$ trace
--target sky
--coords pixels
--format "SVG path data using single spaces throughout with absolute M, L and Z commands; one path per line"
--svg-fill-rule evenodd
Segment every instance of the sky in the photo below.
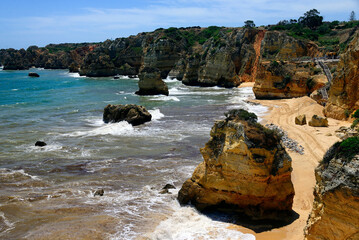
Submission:
M 158 28 L 198 26 L 205 27 L 211 26 L 242 27 L 245 20 L 253 20 L 256 26 L 274 24 L 281 20 L 288 19 L 297 19 L 310 9 L 317 9 L 324 18 L 324 21 L 347 21 L 353 10 L 359 19 L 359 0 L 147 0 L 132 0 L 128 1 L 118 0 L 63 0 L 59 1 L 49 0 L 0 0 L 0 48 L 26 48 L 32 45 L 36 45 L 42 47 L 50 43 L 61 43 L 98 42 L 136 34 L 142 32 L 152 31 Z

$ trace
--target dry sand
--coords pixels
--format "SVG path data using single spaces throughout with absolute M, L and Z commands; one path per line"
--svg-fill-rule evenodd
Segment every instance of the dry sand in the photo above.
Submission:
M 289 137 L 295 140 L 304 147 L 304 156 L 288 150 L 288 152 L 293 161 L 292 164 L 293 169 L 292 176 L 292 180 L 295 190 L 293 209 L 300 217 L 288 225 L 283 227 L 260 233 L 255 233 L 251 230 L 239 227 L 239 230 L 245 233 L 251 233 L 255 235 L 257 240 L 304 240 L 304 235 L 303 230 L 306 224 L 306 221 L 312 208 L 313 198 L 313 189 L 315 185 L 314 169 L 318 164 L 329 147 L 339 140 L 335 135 L 335 131 L 341 126 L 350 126 L 350 122 L 328 119 L 330 127 L 311 127 L 308 125 L 300 126 L 295 124 L 295 117 L 301 114 L 305 114 L 308 122 L 314 114 L 323 116 L 322 107 L 309 97 L 303 97 L 299 98 L 278 100 L 252 100 L 270 108 L 262 123 L 272 123 L 279 126 L 288 133 Z

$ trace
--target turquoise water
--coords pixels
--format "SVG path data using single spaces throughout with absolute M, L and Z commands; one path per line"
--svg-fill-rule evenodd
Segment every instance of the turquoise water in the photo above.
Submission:
M 199 150 L 209 140 L 209 132 L 215 120 L 222 118 L 225 111 L 232 108 L 243 107 L 258 113 L 266 111 L 262 106 L 250 106 L 243 101 L 254 96 L 250 88 L 234 89 L 189 87 L 176 80 L 165 80 L 169 88 L 170 96 L 136 96 L 138 79 L 88 78 L 69 73 L 64 70 L 51 70 L 31 69 L 40 74 L 40 78 L 31 78 L 27 76 L 29 71 L 0 71 L 0 233 L 0 239 L 52 239 L 56 236 L 63 239 L 91 239 L 98 234 L 100 239 L 139 239 L 144 236 L 153 239 L 193 239 L 209 233 L 202 229 L 191 229 L 180 222 L 202 221 L 207 224 L 209 229 L 216 229 L 224 239 L 228 235 L 239 234 L 226 229 L 226 224 L 222 225 L 204 217 L 190 207 L 180 207 L 175 199 L 176 193 L 183 183 L 192 173 L 194 169 L 202 160 Z M 134 127 L 125 122 L 106 124 L 102 122 L 103 108 L 108 104 L 127 104 L 130 103 L 146 106 L 153 116 L 153 121 L 140 126 Z M 177 189 L 168 194 L 159 194 L 160 189 L 167 183 L 174 184 Z M 93 197 L 93 191 L 101 188 L 105 190 L 104 197 Z M 38 148 L 33 145 L 38 140 L 44 140 L 48 145 L 43 148 Z M 76 235 L 70 234 L 75 229 Z M 95 231 L 89 233 L 89 228 Z

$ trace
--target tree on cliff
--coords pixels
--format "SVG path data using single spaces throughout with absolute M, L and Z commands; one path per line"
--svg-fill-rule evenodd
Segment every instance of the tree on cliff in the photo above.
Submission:
M 248 20 L 244 22 L 245 24 L 245 26 L 243 27 L 248 28 L 254 28 L 255 26 L 255 24 L 253 20 Z
M 298 19 L 298 22 L 303 25 L 308 27 L 313 30 L 314 29 L 318 28 L 317 27 L 322 25 L 323 21 L 323 17 L 318 15 L 321 13 L 318 10 L 314 9 L 311 10 L 307 11 L 303 16 Z
M 356 16 L 354 11 L 352 11 L 349 18 L 349 21 L 355 21 L 356 20 Z

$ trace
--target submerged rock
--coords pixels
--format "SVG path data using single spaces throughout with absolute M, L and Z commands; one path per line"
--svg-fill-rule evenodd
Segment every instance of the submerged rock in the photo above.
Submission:
M 158 69 L 150 67 L 147 67 L 143 69 L 139 75 L 139 79 L 140 79 L 138 83 L 139 89 L 136 93 L 136 94 L 141 95 L 157 95 L 161 94 L 166 95 L 168 96 L 169 92 L 168 93 L 168 88 L 166 84 L 161 78 L 161 73 Z
M 133 104 L 121 105 L 112 105 L 110 104 L 105 107 L 103 116 L 103 120 L 105 123 L 114 122 L 126 121 L 134 126 L 136 126 L 142 124 L 146 122 L 151 121 L 152 116 L 151 115 L 145 108 L 145 107 Z
M 35 146 L 42 147 L 47 145 L 45 142 L 41 141 L 37 141 L 35 144 Z
M 33 77 L 40 77 L 40 75 L 39 74 L 34 72 L 30 72 L 29 74 L 28 72 L 28 76 Z
M 310 120 L 308 124 L 310 125 L 308 126 L 317 127 L 328 127 L 328 122 L 327 118 L 322 117 L 317 115 L 313 115 L 311 120 Z
M 242 212 L 255 219 L 280 219 L 290 213 L 292 209 L 294 190 L 291 180 L 291 159 L 280 142 L 281 136 L 274 131 L 266 128 L 256 122 L 257 116 L 242 109 L 229 111 L 225 120 L 216 121 L 210 133 L 211 137 L 209 141 L 201 151 L 204 160 L 195 170 L 191 178 L 184 183 L 178 195 L 178 199 L 181 204 L 186 204 L 190 202 L 199 210 L 204 210 L 209 208 L 222 209 L 229 209 L 233 211 Z
M 305 229 L 305 240 L 316 240 L 325 239 L 330 240 L 359 239 L 359 139 L 354 137 L 333 145 L 325 155 L 322 161 L 315 170 L 316 184 L 314 191 L 314 201 L 312 211 L 307 221 L 307 225 Z

